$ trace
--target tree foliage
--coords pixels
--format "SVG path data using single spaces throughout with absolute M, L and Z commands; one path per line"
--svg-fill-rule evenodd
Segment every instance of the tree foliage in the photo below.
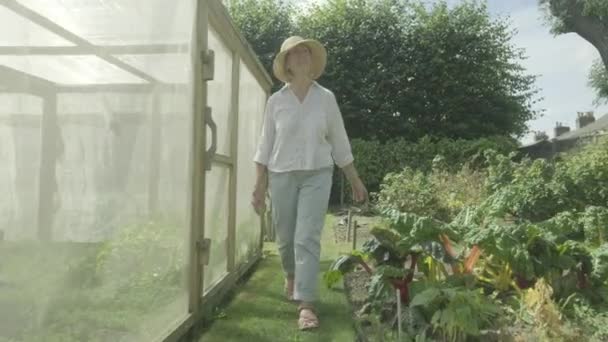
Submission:
M 535 116 L 532 106 L 534 97 L 533 77 L 525 74 L 522 67 L 516 63 L 525 56 L 510 43 L 512 33 L 506 20 L 491 20 L 484 6 L 469 1 L 450 9 L 444 1 L 431 6 L 419 4 L 404 5 L 399 1 L 360 1 L 337 0 L 314 7 L 310 13 L 301 17 L 298 26 L 303 33 L 318 39 L 327 45 L 330 53 L 329 68 L 323 82 L 337 94 L 344 113 L 349 132 L 353 137 L 374 138 L 383 141 L 391 137 L 400 136 L 415 140 L 426 134 L 455 138 L 477 138 L 482 136 L 502 134 L 521 134 L 526 130 L 525 122 Z
M 295 30 L 292 19 L 294 8 L 290 3 L 282 0 L 224 0 L 232 19 L 251 46 L 265 68 L 271 74 L 273 58 L 279 49 L 284 39 L 292 34 Z
M 550 13 L 553 32 L 557 34 L 570 33 L 576 33 L 596 47 L 602 59 L 604 66 L 608 68 L 608 3 L 604 0 L 539 0 L 539 3 Z
M 596 94 L 596 103 L 599 104 L 604 103 L 608 103 L 608 72 L 604 64 L 599 61 L 595 61 L 592 67 L 589 74 L 589 85 L 595 90 Z
M 293 9 L 281 2 L 274 0 L 230 0 L 230 10 L 236 22 L 270 71 L 271 59 L 285 37 L 292 33 L 317 39 L 328 48 L 328 67 L 320 82 L 336 94 L 351 138 L 375 139 L 383 142 L 399 136 L 413 141 L 429 134 L 441 137 L 470 139 L 493 135 L 523 135 L 526 131 L 526 122 L 539 114 L 532 109 L 535 99 L 534 77 L 526 74 L 520 63 L 525 55 L 512 44 L 513 32 L 507 20 L 492 19 L 484 5 L 472 1 L 449 7 L 443 0 L 429 6 L 421 3 L 395 0 L 337 0 L 322 2 L 293 15 L 293 22 L 288 19 Z

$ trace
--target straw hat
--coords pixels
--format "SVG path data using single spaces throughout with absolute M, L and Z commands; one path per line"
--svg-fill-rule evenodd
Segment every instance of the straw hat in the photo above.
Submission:
M 319 41 L 312 39 L 307 39 L 297 36 L 293 36 L 286 39 L 283 43 L 279 52 L 274 60 L 273 67 L 273 71 L 276 78 L 286 83 L 289 82 L 290 77 L 285 66 L 287 53 L 292 49 L 299 45 L 305 45 L 311 50 L 311 63 L 312 79 L 316 79 L 320 77 L 325 69 L 327 57 L 327 53 L 325 48 Z

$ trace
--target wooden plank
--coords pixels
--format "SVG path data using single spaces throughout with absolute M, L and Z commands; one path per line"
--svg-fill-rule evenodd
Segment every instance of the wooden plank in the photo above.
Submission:
M 150 146 L 149 155 L 149 171 L 150 169 L 148 189 L 149 193 L 148 200 L 148 211 L 149 215 L 154 215 L 158 209 L 158 199 L 160 175 L 161 154 L 162 138 L 162 131 L 161 126 L 162 118 L 161 114 L 160 101 L 161 93 L 153 93 L 153 105 L 150 123 L 150 132 L 149 136 L 151 140 L 147 146 Z
M 1 5 L 7 8 L 47 30 L 79 46 L 89 49 L 96 49 L 95 45 L 74 33 L 69 31 L 56 23 L 16 1 L 12 0 L 0 0 L 0 5 Z M 102 50 L 97 50 L 95 55 L 103 60 L 136 76 L 151 83 L 160 83 L 157 79 L 130 65 Z
M 53 94 L 43 98 L 43 109 L 41 133 L 41 147 L 39 181 L 39 191 L 37 221 L 37 229 L 39 241 L 50 241 L 52 237 L 55 208 L 55 195 L 57 191 L 56 170 L 56 163 L 61 146 L 60 141 L 60 130 L 57 118 L 57 96 Z
M 268 74 L 255 53 L 249 44 L 233 23 L 228 12 L 220 0 L 209 0 L 210 14 L 210 22 L 215 31 L 219 34 L 223 41 L 232 51 L 236 51 L 265 91 L 269 93 L 273 84 L 272 78 Z
M 31 75 L 30 74 L 0 65 L 0 91 L 5 92 L 10 91 L 12 92 L 27 93 L 39 96 L 44 96 L 50 94 L 54 94 L 55 90 L 56 84 L 43 78 Z
M 181 323 L 167 330 L 168 332 L 162 340 L 164 342 L 175 342 L 190 332 L 192 332 L 192 329 L 204 322 L 204 320 L 210 318 L 213 309 L 223 302 L 226 297 L 230 292 L 243 277 L 246 274 L 252 271 L 253 267 L 262 259 L 262 252 L 261 250 L 256 253 L 252 254 L 248 261 L 235 267 L 235 269 L 220 281 L 211 289 L 200 298 L 202 309 L 199 313 L 190 315 Z
M 232 63 L 231 100 L 229 119 L 231 126 L 230 132 L 231 136 L 231 143 L 230 154 L 232 165 L 230 169 L 229 190 L 229 217 L 227 239 L 227 266 L 228 272 L 232 272 L 235 268 L 236 258 L 236 212 L 237 192 L 238 148 L 239 125 L 238 127 L 239 111 L 239 98 L 240 76 L 240 59 L 237 53 L 233 53 Z
M 190 255 L 189 262 L 190 266 L 189 279 L 189 311 L 197 316 L 201 309 L 201 297 L 204 278 L 203 268 L 200 262 L 201 251 L 199 247 L 203 241 L 205 230 L 205 173 L 204 156 L 206 145 L 206 130 L 204 117 L 207 100 L 207 85 L 203 78 L 203 66 L 201 58 L 203 52 L 207 50 L 207 41 L 208 13 L 206 0 L 197 0 L 195 13 L 195 23 L 193 27 L 192 46 L 191 52 L 192 66 L 193 100 L 192 104 L 193 126 L 193 137 L 191 158 L 192 185 L 190 235 Z
M 215 154 L 213 157 L 213 162 L 216 163 L 224 165 L 222 166 L 232 167 L 234 162 L 232 157 L 224 155 L 219 154 Z
M 173 325 L 169 326 L 165 333 L 154 341 L 161 342 L 175 342 L 182 341 L 183 337 L 188 334 L 196 322 L 196 316 L 192 314 L 188 314 L 182 321 L 180 321 Z
M 181 341 L 184 336 L 188 334 L 196 322 L 196 318 L 193 314 L 189 314 L 182 320 L 177 322 L 166 329 L 165 333 L 161 334 L 162 335 L 153 341 L 160 342 L 176 342 Z
M 217 307 L 223 300 L 226 296 L 235 286 L 238 281 L 255 266 L 255 264 L 261 260 L 262 254 L 261 249 L 258 253 L 252 254 L 252 257 L 248 261 L 237 266 L 235 270 L 219 282 L 203 296 L 202 301 L 203 309 L 203 313 L 202 315 L 203 319 L 209 317 L 212 312 L 213 308 Z
M 56 87 L 58 93 L 95 93 L 104 92 L 135 93 L 164 92 L 184 92 L 189 91 L 190 85 L 184 84 L 170 84 L 166 83 L 160 84 L 161 83 L 154 84 L 144 83 L 138 84 L 118 83 L 114 84 L 81 84 L 77 85 L 61 84 L 57 84 Z
M 102 53 L 106 53 L 112 55 L 130 55 L 153 54 L 184 54 L 189 52 L 189 46 L 186 44 L 151 44 L 129 45 L 95 45 L 91 44 L 90 46 L 0 46 L 0 55 L 23 56 L 41 55 L 48 56 L 65 56 L 88 55 L 96 55 Z

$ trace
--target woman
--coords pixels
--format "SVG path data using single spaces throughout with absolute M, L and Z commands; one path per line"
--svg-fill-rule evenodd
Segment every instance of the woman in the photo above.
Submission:
M 354 201 L 361 202 L 367 199 L 367 191 L 355 169 L 350 145 L 341 114 L 333 93 L 315 82 L 325 69 L 327 53 L 322 44 L 317 41 L 294 36 L 286 39 L 274 61 L 273 70 L 276 77 L 286 84 L 268 99 L 261 137 L 254 159 L 257 171 L 257 180 L 253 195 L 252 204 L 259 215 L 264 211 L 265 194 L 269 186 L 278 241 L 278 246 L 286 278 L 285 289 L 287 297 L 300 303 L 298 309 L 299 315 L 298 324 L 301 330 L 319 327 L 319 322 L 313 306 L 316 299 L 319 267 L 321 233 L 328 207 L 334 163 L 342 169 L 351 184 Z

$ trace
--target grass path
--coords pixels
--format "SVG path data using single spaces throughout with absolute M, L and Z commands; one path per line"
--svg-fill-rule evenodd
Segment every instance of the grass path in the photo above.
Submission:
M 222 311 L 221 317 L 214 321 L 210 327 L 202 336 L 200 341 L 209 342 L 237 342 L 241 341 L 272 342 L 304 341 L 341 342 L 350 342 L 355 340 L 350 310 L 342 288 L 329 290 L 321 284 L 321 274 L 319 278 L 320 288 L 320 300 L 318 304 L 319 316 L 321 323 L 320 329 L 312 332 L 300 332 L 297 328 L 297 305 L 284 300 L 283 291 L 283 276 L 279 258 L 276 252 L 276 244 L 266 244 L 266 257 L 259 263 L 255 272 L 250 278 L 237 292 L 233 299 Z M 333 216 L 328 215 L 322 239 L 322 258 L 321 268 L 323 273 L 339 253 L 349 251 L 348 244 L 335 244 L 331 228 L 335 221 Z

